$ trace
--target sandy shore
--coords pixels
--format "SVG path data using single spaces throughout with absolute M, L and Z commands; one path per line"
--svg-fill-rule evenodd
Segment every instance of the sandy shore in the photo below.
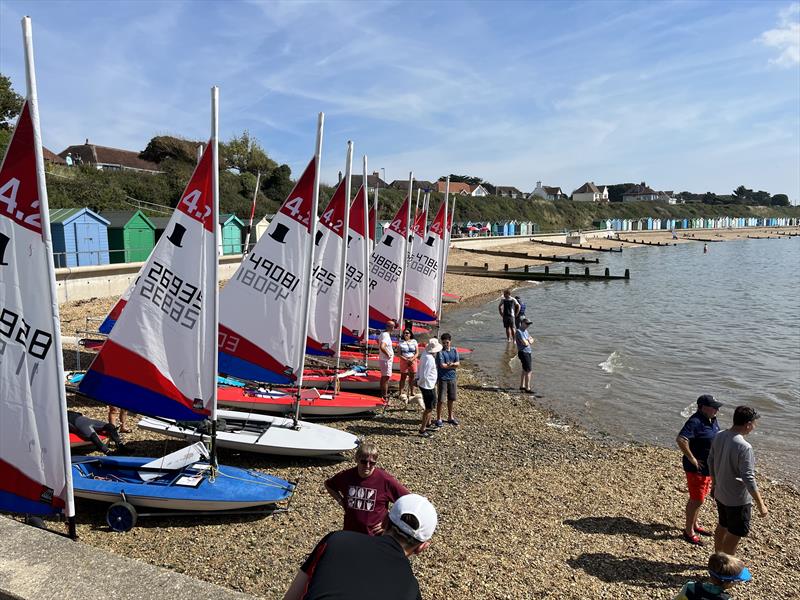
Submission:
M 420 410 L 394 406 L 376 418 L 335 422 L 330 425 L 376 440 L 382 449 L 380 463 L 414 491 L 429 496 L 440 512 L 440 526 L 430 549 L 412 560 L 425 598 L 671 598 L 685 581 L 703 573 L 709 550 L 688 545 L 679 538 L 686 495 L 678 450 L 626 444 L 587 435 L 569 421 L 541 410 L 530 397 L 482 388 L 493 383 L 466 368 L 461 372 L 458 408 L 461 427 L 448 426 L 428 440 L 415 435 Z M 258 468 L 300 483 L 290 513 L 266 518 L 142 519 L 136 529 L 125 535 L 110 534 L 103 523 L 104 505 L 79 502 L 79 536 L 88 544 L 266 598 L 280 598 L 305 554 L 324 533 L 341 525 L 341 511 L 323 490 L 322 481 L 350 463 L 280 459 L 221 451 L 222 463 Z M 800 567 L 800 531 L 795 520 L 800 511 L 800 495 L 794 489 L 771 482 L 759 472 L 759 481 L 772 514 L 765 520 L 754 518 L 753 535 L 741 543 L 740 554 L 754 572 L 754 581 L 737 589 L 734 598 L 798 598 L 794 576 Z M 511 283 L 507 281 L 448 275 L 446 290 L 473 299 L 496 295 Z M 62 331 L 67 336 L 84 327 L 85 316 L 103 316 L 115 298 L 62 306 Z M 155 456 L 175 449 L 180 445 L 137 429 L 127 437 L 134 453 Z M 716 513 L 709 504 L 701 514 L 704 524 L 713 525 Z M 95 404 L 80 406 L 86 413 L 101 417 L 106 409 Z M 469 254 L 475 264 L 494 260 Z M 454 251 L 450 261 L 461 265 L 465 261 Z M 74 362 L 75 352 L 65 352 L 68 367 Z M 539 251 L 514 243 L 513 250 Z M 549 254 L 567 249 L 543 246 Z

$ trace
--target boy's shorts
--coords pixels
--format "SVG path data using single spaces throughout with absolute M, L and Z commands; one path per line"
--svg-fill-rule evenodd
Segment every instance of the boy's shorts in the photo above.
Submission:
M 690 499 L 696 501 L 703 502 L 706 497 L 710 492 L 712 484 L 712 480 L 710 476 L 706 476 L 696 472 L 689 472 L 685 472 Z
M 412 375 L 416 373 L 417 360 L 410 362 L 400 359 L 400 374 L 410 374 Z
M 392 360 L 387 360 L 379 359 L 379 366 L 380 372 L 382 377 L 391 377 L 392 371 Z
M 447 400 L 451 402 L 456 400 L 456 380 L 438 380 L 437 384 L 438 390 L 437 399 L 440 404 L 444 399 L 444 395 L 447 394 Z
M 518 353 L 518 357 L 521 362 L 522 366 L 522 370 L 526 373 L 531 372 L 532 368 L 532 353 L 519 350 Z
M 420 388 L 422 395 L 426 411 L 432 410 L 436 405 L 436 395 L 434 389 L 430 389 Z
M 726 506 L 717 500 L 716 502 L 718 511 L 719 525 L 725 528 L 732 534 L 741 537 L 746 537 L 749 532 L 752 513 L 752 504 L 736 506 Z

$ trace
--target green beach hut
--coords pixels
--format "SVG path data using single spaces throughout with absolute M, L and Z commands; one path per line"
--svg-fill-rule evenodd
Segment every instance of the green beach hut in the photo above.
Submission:
M 101 213 L 102 217 L 109 221 L 108 230 L 108 241 L 111 264 L 117 263 L 140 262 L 146 261 L 155 244 L 155 234 L 156 228 L 153 222 L 139 210 L 133 211 L 105 211 Z
M 244 223 L 237 217 L 233 214 L 219 214 L 219 223 L 221 230 L 222 255 L 242 254 Z

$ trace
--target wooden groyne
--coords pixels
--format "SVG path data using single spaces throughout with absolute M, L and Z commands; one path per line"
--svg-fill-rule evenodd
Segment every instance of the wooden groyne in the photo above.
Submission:
M 569 248 L 602 252 L 622 252 L 622 248 L 607 248 L 589 245 L 578 245 L 560 242 L 537 240 L 533 238 L 529 238 L 532 243 Z
M 687 234 L 688 235 L 684 235 L 684 238 L 689 240 L 703 242 L 716 243 L 726 241 L 723 239 L 699 238 L 694 236 L 693 233 L 691 236 Z
M 776 237 L 770 236 L 760 236 L 746 235 L 747 239 L 757 239 L 761 240 L 768 239 L 772 240 L 777 239 L 781 239 L 781 237 L 780 236 Z
M 667 247 L 671 246 L 675 246 L 678 244 L 666 242 L 656 242 L 641 240 L 631 240 L 618 237 L 618 241 L 626 243 L 643 245 L 652 246 Z
M 448 267 L 447 272 L 461 275 L 477 277 L 485 277 L 515 280 L 550 281 L 567 281 L 571 280 L 590 281 L 630 280 L 630 273 L 627 268 L 623 276 L 611 276 L 609 269 L 605 268 L 604 275 L 590 274 L 589 266 L 585 268 L 583 273 L 571 273 L 569 267 L 565 267 L 563 273 L 551 272 L 549 267 L 545 266 L 543 271 L 532 271 L 528 264 L 521 270 L 511 270 L 506 263 L 503 270 L 489 270 L 486 263 L 484 267 L 470 266 L 460 267 L 456 266 Z
M 555 255 L 547 256 L 541 254 L 535 255 L 523 252 L 485 250 L 464 248 L 463 251 L 479 254 L 502 257 L 557 262 L 584 263 L 599 263 L 599 259 L 589 259 L 584 257 L 572 258 L 571 256 L 561 257 Z

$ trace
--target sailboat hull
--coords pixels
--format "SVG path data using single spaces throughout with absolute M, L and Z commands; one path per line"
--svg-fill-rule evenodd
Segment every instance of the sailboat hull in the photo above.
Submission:
M 358 372 L 338 377 L 340 390 L 351 391 L 368 391 L 379 392 L 380 388 L 380 372 L 374 369 L 363 372 Z M 303 388 L 332 389 L 334 385 L 331 370 L 317 369 L 305 369 L 303 376 L 303 383 Z M 398 373 L 393 373 L 389 381 L 390 387 L 398 385 L 400 377 Z
M 218 387 L 218 403 L 223 406 L 233 407 L 242 410 L 253 410 L 278 414 L 288 414 L 294 410 L 295 397 L 290 390 L 256 390 L 248 388 L 230 387 Z M 300 414 L 307 417 L 323 417 L 348 416 L 378 411 L 384 404 L 379 397 L 346 393 L 333 394 L 328 392 L 321 392 L 319 398 L 302 399 L 300 403 Z
M 236 510 L 276 504 L 289 499 L 294 491 L 294 484 L 276 477 L 255 471 L 220 465 L 217 475 L 212 480 L 208 471 L 198 468 L 206 463 L 197 463 L 176 471 L 168 471 L 156 479 L 146 483 L 139 477 L 137 469 L 154 459 L 145 457 L 79 457 L 72 460 L 72 468 L 74 492 L 77 497 L 111 503 L 121 500 L 124 495 L 126 501 L 134 506 L 170 511 L 215 511 Z M 197 479 L 197 485 L 182 485 L 187 479 Z
M 225 410 L 218 410 L 217 417 L 225 421 L 225 426 L 217 428 L 217 446 L 240 451 L 291 456 L 320 456 L 336 454 L 355 449 L 358 444 L 358 438 L 351 434 L 331 427 L 300 421 L 294 426 L 294 420 L 275 416 Z M 189 441 L 199 441 L 208 439 L 208 433 L 198 430 L 193 424 L 181 423 L 163 419 L 143 418 L 138 424 L 142 428 L 169 436 Z

